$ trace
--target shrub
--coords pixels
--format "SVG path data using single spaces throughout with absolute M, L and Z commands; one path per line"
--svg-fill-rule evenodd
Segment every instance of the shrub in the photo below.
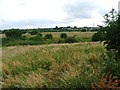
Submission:
M 65 38 L 64 42 L 67 43 L 73 43 L 78 41 L 75 39 L 75 36 L 71 37 L 69 37 Z
M 34 40 L 41 40 L 42 39 L 42 35 L 43 34 L 39 33 L 37 35 L 29 39 Z
M 98 32 L 93 35 L 92 37 L 92 41 L 101 41 L 105 40 L 106 36 L 105 31 L 104 33 L 104 29 L 105 28 L 101 27 Z
M 84 29 L 82 29 L 81 32 L 86 32 L 86 30 Z
M 67 38 L 67 34 L 65 33 L 61 33 L 60 36 L 62 38 Z
M 39 32 L 35 30 L 34 30 L 30 32 L 28 32 L 32 35 L 35 35 Z
M 119 64 L 119 69 L 120 67 L 120 15 L 116 13 L 116 12 L 113 8 L 107 15 L 106 13 L 104 17 L 105 21 L 105 25 L 106 23 L 105 30 L 104 31 L 106 36 L 105 41 L 104 43 L 108 51 L 109 50 L 114 50 L 118 53 L 116 53 L 116 58 Z
M 52 39 L 53 38 L 52 34 L 46 34 L 45 37 L 45 39 Z
M 22 36 L 22 31 L 18 29 L 11 29 L 5 32 L 6 37 L 17 38 L 18 38 Z

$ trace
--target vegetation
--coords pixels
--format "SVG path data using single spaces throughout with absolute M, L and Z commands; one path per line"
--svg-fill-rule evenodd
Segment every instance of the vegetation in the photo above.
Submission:
M 65 33 L 61 33 L 60 36 L 62 38 L 67 38 L 67 34 Z
M 23 30 L 17 29 L 13 29 L 1 31 L 5 35 L 1 34 L 2 41 L 2 45 L 5 46 L 10 46 L 8 47 L 2 47 L 2 71 L 1 84 L 3 88 L 67 88 L 71 89 L 76 88 L 91 88 L 91 87 L 96 90 L 96 89 L 101 88 L 107 89 L 112 88 L 119 89 L 120 85 L 120 71 L 118 66 L 120 66 L 120 16 L 116 13 L 114 9 L 112 9 L 109 13 L 104 16 L 105 20 L 105 26 L 99 26 L 99 28 L 91 28 L 85 27 L 81 28 L 81 29 L 75 26 L 73 28 L 69 26 L 65 27 L 57 27 L 50 29 L 46 29 L 48 30 L 37 28 L 39 29 L 27 29 Z M 105 46 L 101 45 L 103 44 L 95 41 L 104 41 Z M 98 31 L 96 32 L 87 32 L 88 30 L 91 31 Z M 28 45 L 26 46 L 16 46 L 18 45 Z M 72 32 L 74 31 L 82 31 L 80 32 Z M 61 31 L 65 31 L 62 34 Z M 79 43 L 74 43 L 76 42 L 81 42 Z M 40 45 L 42 44 L 47 44 L 45 45 Z M 37 46 L 33 46 L 35 45 L 39 45 Z M 95 42 L 90 42 L 93 41 Z
M 102 45 L 98 43 L 89 43 L 85 42 L 87 43 L 75 44 L 55 44 L 51 45 L 31 46 L 22 46 L 8 47 L 4 47 L 2 48 L 3 52 L 2 73 L 3 76 L 2 81 L 2 87 L 5 88 L 32 88 L 82 88 L 88 88 L 92 87 L 92 83 L 94 83 L 99 84 L 99 80 L 100 80 L 103 74 L 108 75 L 112 72 L 117 76 L 119 74 L 117 70 L 118 69 L 117 65 L 119 65 L 115 62 L 111 61 L 111 59 L 115 59 L 113 53 L 106 54 L 105 55 L 106 51 Z M 114 68 L 115 69 L 111 70 L 108 64 L 109 63 L 110 63 L 114 64 Z M 119 77 L 116 78 L 119 79 Z
M 45 39 L 52 39 L 53 38 L 52 34 L 46 34 L 45 37 Z
M 21 31 L 18 29 L 10 29 L 10 30 L 5 32 L 6 37 L 13 38 L 20 38 L 22 35 L 22 31 Z
M 61 32 L 40 32 L 35 35 L 32 35 L 28 33 L 22 34 L 23 35 L 19 38 L 11 38 L 7 37 L 6 39 L 6 37 L 3 33 L 1 36 L 2 40 L 2 46 L 7 46 L 22 45 L 38 45 L 45 44 L 60 43 L 67 43 L 82 42 L 89 42 L 93 39 L 91 39 L 92 35 L 96 32 L 63 32 L 68 35 L 67 38 L 60 38 Z M 45 36 L 46 34 L 50 34 L 52 35 L 52 39 L 46 39 Z
M 107 26 L 105 28 L 105 33 L 106 31 L 105 35 L 106 33 L 105 44 L 107 44 L 107 49 L 113 49 L 117 52 L 117 56 L 119 59 L 119 63 L 120 61 L 120 16 L 116 14 L 115 15 L 115 11 L 113 8 L 109 13 L 105 15 L 105 18 Z
M 38 32 L 37 30 L 33 30 L 29 32 L 31 35 L 35 35 L 39 33 Z
M 99 30 L 96 34 L 93 35 L 92 40 L 95 41 L 104 41 L 104 43 L 106 46 L 107 50 L 113 50 L 111 51 L 115 52 L 116 56 L 116 59 L 119 64 L 120 67 L 120 14 L 119 16 L 113 8 L 109 13 L 104 16 L 105 20 L 106 27 L 105 25 L 105 27 L 101 26 L 100 28 L 100 32 Z

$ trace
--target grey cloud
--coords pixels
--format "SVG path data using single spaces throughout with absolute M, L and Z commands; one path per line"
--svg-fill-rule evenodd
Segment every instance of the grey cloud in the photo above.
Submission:
M 106 11 L 101 7 L 103 6 L 100 6 L 95 3 L 88 1 L 84 1 L 82 2 L 77 2 L 73 4 L 69 5 L 69 4 L 64 7 L 64 10 L 67 14 L 69 18 L 74 19 L 83 19 L 87 18 L 85 19 L 92 18 L 93 18 L 93 14 L 91 13 L 96 12 L 101 15 L 103 15 Z
M 30 26 L 41 27 L 45 27 L 49 26 L 53 24 L 61 23 L 62 22 L 58 22 L 50 20 L 34 19 L 30 20 L 27 20 L 15 21 L 8 22 L 4 22 L 0 24 L 0 29 L 4 29 L 13 28 L 25 28 L 29 26 L 32 27 Z

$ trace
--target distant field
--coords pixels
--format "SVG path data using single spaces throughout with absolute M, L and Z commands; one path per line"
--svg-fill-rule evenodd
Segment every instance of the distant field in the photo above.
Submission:
M 84 38 L 84 37 L 88 38 L 93 36 L 95 34 L 93 33 L 97 33 L 95 32 L 44 32 L 42 33 L 43 35 L 48 34 L 48 33 L 53 35 L 53 37 L 59 37 L 61 33 L 65 33 L 69 36 L 73 36 L 76 35 L 78 37 Z
M 59 37 L 61 33 L 65 33 L 69 36 L 73 36 L 76 35 L 78 37 L 84 38 L 84 37 L 88 38 L 93 36 L 95 34 L 93 33 L 97 33 L 95 32 L 42 32 L 43 36 L 46 34 L 52 34 L 54 38 L 55 37 Z M 5 34 L 0 34 L 0 38 L 5 37 Z M 32 35 L 26 34 L 24 35 L 27 35 L 29 37 Z
M 81 42 L 83 43 L 65 44 L 52 44 L 48 45 L 30 46 L 19 46 L 3 47 L 2 50 L 2 55 L 3 53 L 2 60 L 2 75 L 3 73 L 2 81 L 2 85 L 4 88 L 7 87 L 14 87 L 33 88 L 37 87 L 41 88 L 46 87 L 52 87 L 50 88 L 57 87 L 55 88 L 62 87 L 67 87 L 65 88 L 74 87 L 91 87 L 92 82 L 98 82 L 101 77 L 100 73 L 102 69 L 100 65 L 101 59 L 101 53 L 105 51 L 104 47 L 99 43 L 87 42 Z M 92 62 L 92 64 L 91 65 L 88 61 Z
M 3 38 L 2 41 L 2 46 L 8 46 L 23 45 L 36 45 L 49 44 L 53 44 L 57 43 L 55 44 L 62 43 L 67 43 L 82 42 L 92 42 L 92 36 L 93 36 L 95 32 L 41 32 L 42 33 L 42 37 L 35 37 L 38 35 L 32 35 L 28 33 L 26 33 L 22 35 L 24 37 L 20 38 L 5 38 L 6 37 L 5 34 L 1 34 L 0 37 L 1 38 Z M 62 33 L 66 33 L 68 37 L 63 39 L 63 38 L 60 37 L 60 34 Z M 45 36 L 47 34 L 52 34 L 53 38 L 51 39 L 46 39 Z M 77 37 L 74 37 L 75 36 Z M 75 38 L 72 38 L 73 37 Z

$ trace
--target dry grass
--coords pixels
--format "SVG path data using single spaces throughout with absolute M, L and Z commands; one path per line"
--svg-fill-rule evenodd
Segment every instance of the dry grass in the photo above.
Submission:
M 97 68 L 99 68 L 99 61 L 98 61 L 100 58 L 101 52 L 104 52 L 104 48 L 101 44 L 97 43 L 88 42 L 90 43 L 85 42 L 85 43 L 65 44 L 53 44 L 49 45 L 29 46 L 20 46 L 4 47 L 2 48 L 3 54 L 3 58 L 2 63 L 3 61 L 2 68 L 3 77 L 2 82 L 3 80 L 2 86 L 5 87 L 22 87 L 26 88 L 40 87 L 40 88 L 45 87 L 56 87 L 69 86 L 68 82 L 71 82 L 68 80 L 72 80 L 72 78 L 81 77 L 85 76 L 85 78 L 90 78 L 95 77 L 98 75 L 99 69 L 96 74 L 92 72 L 96 70 L 97 69 L 90 65 L 88 65 L 89 69 L 89 71 L 83 72 L 83 67 L 85 66 L 81 65 L 84 63 L 88 64 L 86 63 L 88 60 L 92 60 L 94 64 L 98 64 Z M 80 81 L 82 85 L 83 82 L 84 81 Z
M 76 35 L 78 37 L 85 38 L 89 38 L 93 36 L 94 34 L 95 33 L 97 32 L 43 32 L 42 33 L 44 37 L 46 34 L 52 34 L 54 38 L 55 37 L 60 37 L 60 35 L 61 33 L 65 33 L 69 36 L 73 36 Z M 25 34 L 22 35 L 28 38 L 32 37 L 31 36 L 30 34 L 27 33 Z M 5 34 L 0 34 L 0 38 L 2 38 L 6 37 Z M 34 35 L 33 34 L 33 36 L 34 36 Z
M 43 36 L 46 34 L 48 34 L 48 33 L 53 35 L 53 37 L 60 37 L 60 35 L 61 33 L 65 33 L 69 36 L 73 36 L 76 35 L 78 37 L 84 38 L 88 38 L 93 36 L 95 32 L 46 32 L 42 32 Z

